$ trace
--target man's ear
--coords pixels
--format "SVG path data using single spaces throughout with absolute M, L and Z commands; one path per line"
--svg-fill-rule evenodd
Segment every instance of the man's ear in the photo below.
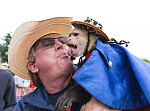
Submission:
M 37 73 L 39 70 L 35 63 L 29 63 L 28 66 L 29 70 L 33 73 Z

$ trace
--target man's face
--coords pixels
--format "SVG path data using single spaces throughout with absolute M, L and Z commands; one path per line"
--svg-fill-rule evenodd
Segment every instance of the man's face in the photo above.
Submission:
M 39 78 L 40 76 L 44 76 L 46 74 L 51 74 L 51 76 L 56 76 L 60 77 L 60 76 L 63 72 L 67 74 L 68 74 L 68 70 L 69 71 L 71 72 L 73 67 L 72 62 L 69 55 L 67 53 L 66 45 L 63 44 L 56 39 L 52 39 L 52 42 L 48 41 L 44 38 L 56 38 L 61 36 L 57 34 L 50 34 L 45 36 L 41 39 L 42 41 L 38 43 L 37 47 L 36 45 L 35 58 L 35 63 L 34 63 L 38 69 Z M 66 75 L 61 75 L 64 76 Z

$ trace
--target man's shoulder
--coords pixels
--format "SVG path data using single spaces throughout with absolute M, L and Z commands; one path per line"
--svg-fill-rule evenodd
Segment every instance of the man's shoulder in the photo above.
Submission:
M 9 77 L 13 77 L 12 73 L 6 70 L 0 70 L 0 76 L 3 77 L 1 76 Z
M 30 93 L 25 95 L 18 101 L 18 102 L 14 109 L 14 111 L 24 111 L 30 107 L 30 104 L 25 104 L 31 99 L 29 97 L 31 96 L 33 92 Z
M 34 91 L 29 93 L 25 95 L 20 99 L 20 103 L 22 103 L 27 102 L 25 103 L 30 102 L 41 97 L 42 96 L 38 96 L 42 94 L 40 94 L 42 89 L 43 85 L 41 85 L 34 90 Z
M 32 94 L 34 92 L 31 92 L 27 94 L 22 97 L 19 101 L 21 103 L 26 102 Z

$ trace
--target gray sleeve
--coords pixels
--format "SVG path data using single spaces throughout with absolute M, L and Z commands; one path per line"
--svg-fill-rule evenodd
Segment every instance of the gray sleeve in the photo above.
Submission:
M 11 106 L 10 106 L 4 109 L 3 111 L 13 111 L 15 106 L 15 105 Z
M 3 111 L 13 111 L 13 109 L 16 104 L 16 95 L 15 84 L 13 76 L 9 71 L 8 73 L 10 73 L 10 74 L 7 84 L 7 89 L 6 87 L 4 98 L 5 102 L 5 106 Z

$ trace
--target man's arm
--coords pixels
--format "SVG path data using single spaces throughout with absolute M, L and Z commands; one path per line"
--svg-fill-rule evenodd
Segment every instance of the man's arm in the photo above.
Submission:
M 17 87 L 22 88 L 28 88 L 25 86 L 20 84 L 16 84 Z

